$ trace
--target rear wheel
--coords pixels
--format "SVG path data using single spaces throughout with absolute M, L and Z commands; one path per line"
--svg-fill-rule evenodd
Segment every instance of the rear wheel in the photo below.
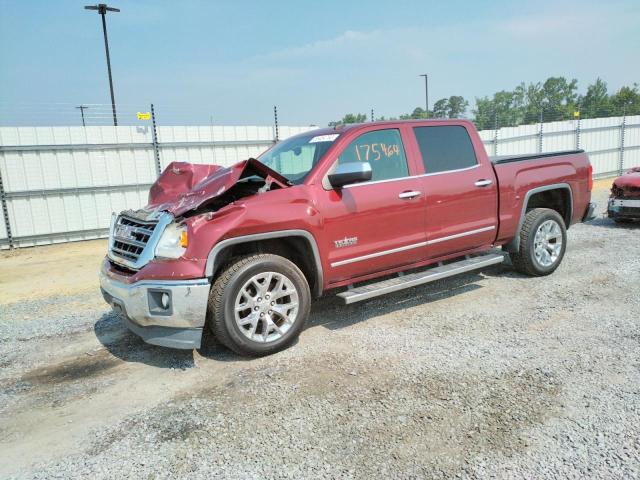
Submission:
M 522 273 L 534 276 L 542 276 L 550 274 L 558 267 L 562 260 L 566 249 L 566 227 L 563 219 L 555 210 L 544 208 L 538 208 L 527 212 L 524 222 L 520 231 L 520 244 L 518 253 L 510 253 L 513 266 Z
M 212 286 L 209 302 L 209 326 L 218 341 L 237 353 L 244 355 L 259 356 L 274 353 L 291 345 L 300 334 L 309 314 L 311 297 L 308 284 L 303 274 L 294 263 L 280 256 L 269 254 L 257 254 L 234 259 L 223 271 Z

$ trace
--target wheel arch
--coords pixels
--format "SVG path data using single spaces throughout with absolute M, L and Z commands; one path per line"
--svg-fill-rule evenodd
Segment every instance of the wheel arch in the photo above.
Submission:
M 254 252 L 278 254 L 294 262 L 302 271 L 309 283 L 313 296 L 318 297 L 323 293 L 323 272 L 320 255 L 315 238 L 311 233 L 305 230 L 281 230 L 248 235 L 229 238 L 217 243 L 210 252 L 207 259 L 205 270 L 205 274 L 208 278 L 213 279 L 225 263 L 236 255 Z
M 520 234 L 525 217 L 528 211 L 533 208 L 549 208 L 557 211 L 564 220 L 566 229 L 568 230 L 573 216 L 573 197 L 570 185 L 566 183 L 558 183 L 534 188 L 527 191 L 523 201 L 517 228 L 515 232 L 512 240 L 503 246 L 503 250 L 510 252 L 518 252 L 520 245 Z

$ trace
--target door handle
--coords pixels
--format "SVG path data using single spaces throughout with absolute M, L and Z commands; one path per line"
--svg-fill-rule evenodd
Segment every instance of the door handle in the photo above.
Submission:
M 492 180 L 486 179 L 480 179 L 482 180 L 478 180 L 473 184 L 478 187 L 483 187 L 491 185 L 493 183 Z
M 417 191 L 405 191 L 401 193 L 397 196 L 401 199 L 410 199 L 415 198 L 421 195 L 421 192 Z

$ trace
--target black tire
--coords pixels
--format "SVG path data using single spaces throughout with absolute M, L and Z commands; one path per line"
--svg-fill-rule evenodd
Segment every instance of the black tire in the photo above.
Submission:
M 633 219 L 627 218 L 613 218 L 614 222 L 620 224 L 627 224 L 632 223 Z
M 532 276 L 543 276 L 551 274 L 561 263 L 566 250 L 567 239 L 566 232 L 566 227 L 563 219 L 556 210 L 545 208 L 536 208 L 527 212 L 520 233 L 520 243 L 518 252 L 510 254 L 511 260 L 514 267 L 519 272 Z M 557 258 L 551 265 L 547 266 L 540 263 L 536 257 L 535 252 L 535 236 L 541 224 L 549 220 L 556 222 L 560 228 L 562 237 L 562 246 Z
M 254 254 L 235 258 L 224 268 L 215 281 L 211 289 L 209 299 L 207 323 L 216 340 L 240 355 L 251 356 L 262 356 L 271 354 L 289 347 L 299 336 L 309 315 L 311 301 L 311 297 L 308 283 L 304 275 L 296 265 L 284 257 L 271 254 Z M 294 321 L 286 332 L 278 339 L 264 343 L 252 340 L 243 333 L 235 318 L 235 302 L 241 288 L 254 276 L 262 272 L 276 272 L 286 277 L 296 289 L 298 298 L 298 310 Z M 259 324 L 264 328 L 264 322 Z

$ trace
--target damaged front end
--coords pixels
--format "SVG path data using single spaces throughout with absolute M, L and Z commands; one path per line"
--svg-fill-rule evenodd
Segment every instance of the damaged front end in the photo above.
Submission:
M 137 211 L 128 210 L 113 216 L 110 233 L 108 257 L 114 263 L 127 270 L 138 271 L 154 258 L 177 259 L 184 254 L 188 245 L 188 233 L 184 222 L 187 218 L 206 213 L 210 214 L 230 205 L 240 199 L 261 193 L 290 186 L 290 182 L 284 177 L 258 161 L 252 158 L 227 168 L 214 165 L 201 165 L 182 162 L 172 162 L 152 186 L 149 193 L 149 202 L 147 206 Z
M 608 204 L 608 217 L 618 221 L 630 221 L 636 219 L 640 219 L 640 167 L 635 167 L 625 174 L 617 178 L 614 182 L 611 189 L 611 193 Z
M 190 235 L 198 236 L 198 226 L 219 224 L 211 219 L 233 216 L 236 200 L 264 192 L 289 187 L 288 180 L 253 158 L 227 168 L 176 162 L 169 165 L 150 189 L 148 206 L 139 210 L 126 210 L 112 217 L 107 258 L 103 262 L 99 275 L 102 294 L 106 302 L 121 315 L 126 326 L 148 343 L 174 348 L 190 349 L 200 347 L 211 281 L 204 274 L 206 259 L 210 246 L 207 241 L 189 242 Z M 213 231 L 216 235 L 224 233 Z

